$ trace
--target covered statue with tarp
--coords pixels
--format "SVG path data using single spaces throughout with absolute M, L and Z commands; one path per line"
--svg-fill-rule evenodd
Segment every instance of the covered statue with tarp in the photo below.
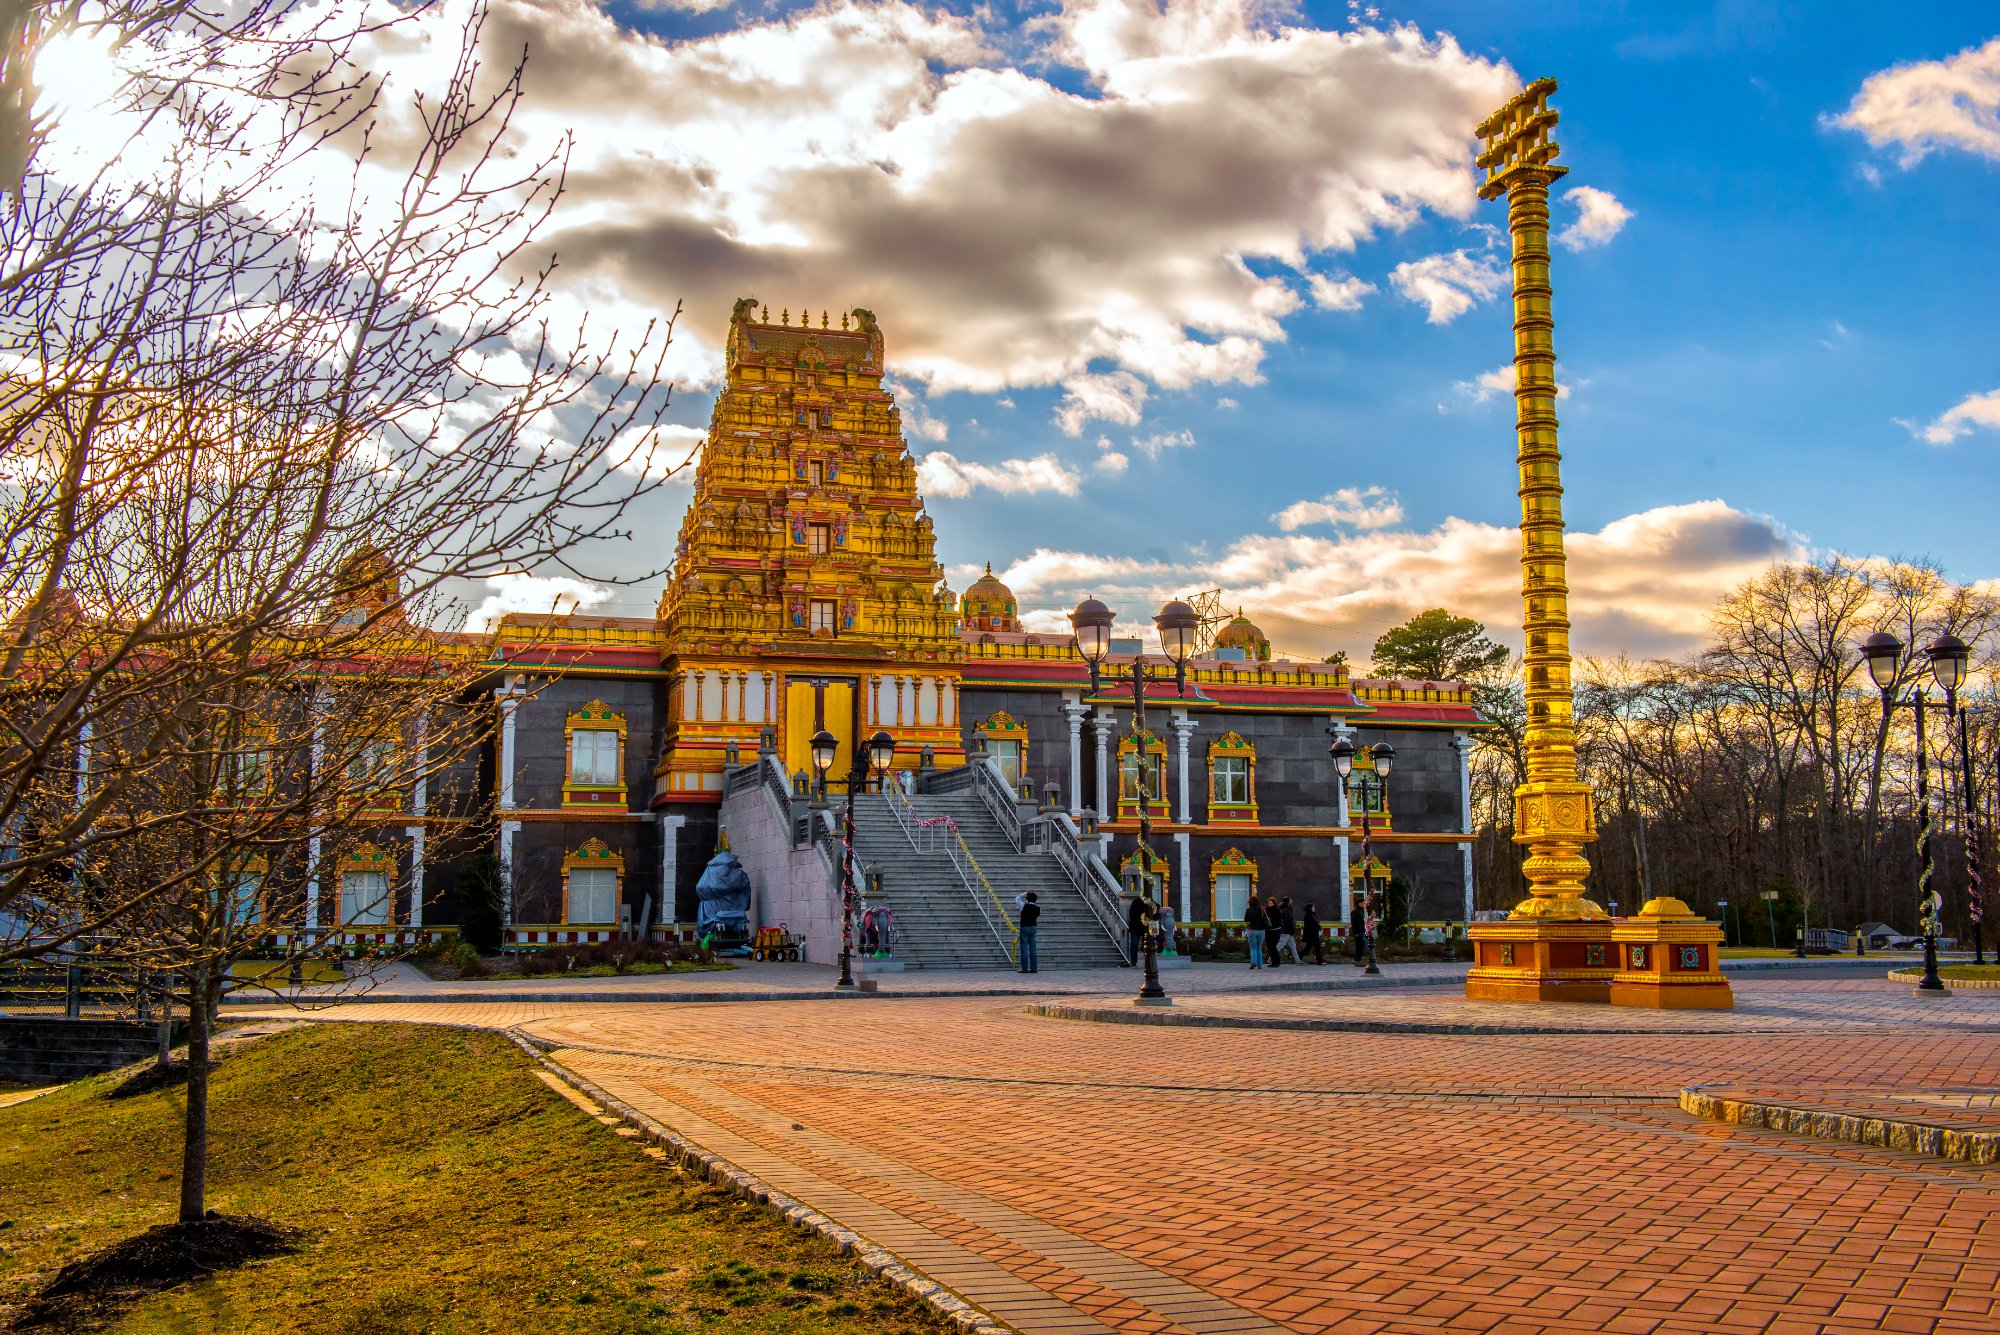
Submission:
M 696 924 L 697 936 L 719 947 L 741 946 L 747 942 L 750 934 L 749 921 L 752 887 L 748 876 L 737 857 L 729 850 L 725 834 L 716 852 L 704 869 L 696 885 L 697 907 Z

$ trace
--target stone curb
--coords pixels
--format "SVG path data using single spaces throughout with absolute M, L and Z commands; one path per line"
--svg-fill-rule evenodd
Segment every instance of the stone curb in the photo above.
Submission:
M 1748 1127 L 1768 1129 L 1925 1155 L 1978 1165 L 2000 1164 L 2000 1131 L 1964 1130 L 1905 1120 L 1862 1116 L 1733 1096 L 1729 1091 L 1709 1092 L 1699 1085 L 1681 1090 L 1678 1103 L 1684 1112 L 1710 1120 Z
M 788 1221 L 825 1238 L 875 1276 L 925 1303 L 968 1335 L 1014 1335 L 1014 1330 L 907 1265 L 892 1253 L 716 1155 L 689 1142 L 664 1125 L 613 1096 L 599 1086 L 553 1059 L 537 1042 L 511 1030 L 506 1035 L 554 1077 L 563 1081 L 669 1152 L 688 1173 L 770 1209 Z
M 1054 1003 L 1038 1003 L 1026 1007 L 1027 1013 L 1048 1018 L 1086 1022 L 1191 1027 L 1431 1035 L 1649 1035 L 1683 1033 L 1717 1034 L 1755 1032 L 1736 1029 L 1645 1030 L 1564 1026 L 1453 1024 L 1432 1022 L 1222 1015 L 1160 1009 L 1123 1009 Z
M 2000 990 L 2000 979 L 1971 979 L 1942 976 L 1948 992 L 1962 989 L 1973 990 Z M 1891 982 L 1915 984 L 1920 982 L 1923 976 L 1921 969 L 1890 970 L 1885 976 Z

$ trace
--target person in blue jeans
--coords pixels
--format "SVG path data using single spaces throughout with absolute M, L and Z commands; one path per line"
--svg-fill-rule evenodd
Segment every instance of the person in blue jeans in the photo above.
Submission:
M 1245 911 L 1245 935 L 1249 950 L 1250 968 L 1254 970 L 1263 968 L 1263 951 L 1269 920 L 1264 906 L 1256 891 L 1251 891 Z
M 1019 973 L 1038 973 L 1037 931 L 1040 910 L 1035 892 L 1029 891 L 1019 911 L 1018 927 L 1019 953 Z

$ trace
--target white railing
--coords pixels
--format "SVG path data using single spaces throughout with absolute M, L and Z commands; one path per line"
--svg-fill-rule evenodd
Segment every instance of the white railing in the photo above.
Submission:
M 1049 849 L 1093 915 L 1114 943 L 1122 949 L 1124 941 L 1123 924 L 1118 905 L 1119 895 L 1118 883 L 1095 852 L 1084 850 L 1077 826 L 1067 814 L 1058 812 L 1041 818 L 1038 822 L 1048 831 Z

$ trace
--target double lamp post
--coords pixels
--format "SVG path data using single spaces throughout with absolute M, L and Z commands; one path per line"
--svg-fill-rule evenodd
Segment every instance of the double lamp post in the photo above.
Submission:
M 1964 836 L 1968 878 L 1968 897 L 1977 959 L 1983 963 L 1981 933 L 1983 902 L 1977 833 L 1978 806 L 1974 784 L 1966 714 L 1956 698 L 1969 670 L 1970 646 L 1950 633 L 1939 635 L 1925 650 L 1934 681 L 1945 697 L 1942 706 L 1928 700 L 1921 682 L 1900 700 L 1896 697 L 1905 665 L 1904 645 L 1892 635 L 1882 631 L 1866 638 L 1860 651 L 1881 694 L 1885 728 L 1895 708 L 1914 710 L 1916 735 L 1915 759 L 1917 790 L 1918 897 L 1924 946 L 1924 973 L 1916 991 L 1937 994 L 1946 991 L 1937 970 L 1937 942 L 1942 929 L 1942 897 L 1933 884 L 1935 865 L 1932 845 L 1926 719 L 1930 709 L 1943 708 L 1948 725 L 1956 725 L 1965 811 Z
M 856 749 L 846 782 L 845 808 L 842 832 L 841 879 L 842 939 L 838 988 L 855 988 L 851 965 L 856 910 L 853 842 L 856 792 L 864 789 L 871 775 L 879 779 L 888 775 L 895 753 L 895 740 L 887 731 L 877 731 Z M 830 769 L 836 758 L 840 741 L 823 727 L 809 739 L 810 755 L 817 779 L 819 797 L 823 802 Z
M 1152 862 L 1149 775 L 1146 745 L 1146 685 L 1149 680 L 1173 680 L 1179 695 L 1186 694 L 1185 663 L 1191 654 L 1201 620 L 1187 603 L 1172 599 L 1154 619 L 1169 665 L 1148 664 L 1141 653 L 1123 668 L 1131 685 L 1134 712 L 1132 732 L 1137 768 L 1138 851 L 1130 866 L 1137 869 L 1123 879 L 1140 904 L 1143 929 L 1140 933 L 1144 972 L 1138 998 L 1141 1004 L 1164 1004 L 1167 998 L 1159 979 L 1155 935 L 1159 905 L 1150 895 Z M 1096 697 L 1103 688 L 1103 676 L 1116 673 L 1106 662 L 1115 615 L 1101 600 L 1085 598 L 1069 616 L 1079 649 L 1091 669 L 1091 694 Z
M 1365 974 L 1379 975 L 1375 946 L 1379 920 L 1371 842 L 1373 809 L 1379 804 L 1386 808 L 1386 788 L 1395 753 L 1394 748 L 1385 742 L 1367 749 L 1375 768 L 1376 783 L 1362 785 L 1362 868 L 1364 888 L 1363 920 L 1366 955 Z M 1351 779 L 1356 748 L 1345 738 L 1336 738 L 1330 749 L 1343 797 L 1351 802 Z M 1351 808 L 1347 819 L 1352 819 Z

